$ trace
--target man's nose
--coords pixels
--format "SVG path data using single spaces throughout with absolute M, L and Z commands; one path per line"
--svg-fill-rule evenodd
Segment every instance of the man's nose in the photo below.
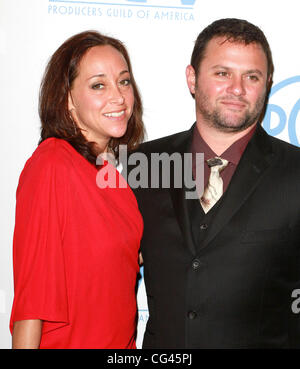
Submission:
M 234 95 L 237 96 L 245 95 L 245 90 L 244 81 L 242 76 L 233 76 L 232 79 L 231 79 L 227 90 L 228 92 L 229 93 Z

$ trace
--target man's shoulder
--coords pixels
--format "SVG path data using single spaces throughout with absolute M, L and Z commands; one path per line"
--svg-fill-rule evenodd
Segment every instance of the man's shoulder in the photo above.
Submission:
M 176 151 L 176 147 L 180 145 L 183 141 L 189 138 L 191 134 L 191 129 L 179 132 L 166 136 L 156 139 L 145 142 L 140 145 L 135 151 L 140 152 L 147 154 L 153 153 L 172 152 Z
M 285 141 L 275 137 L 269 135 L 269 139 L 273 148 L 273 152 L 275 153 L 276 170 L 280 173 L 285 176 L 289 173 L 288 178 L 293 178 L 293 180 L 299 181 L 300 177 L 300 148 Z
M 278 153 L 287 155 L 289 158 L 289 156 L 297 158 L 299 161 L 300 157 L 300 147 L 294 145 L 290 143 L 276 137 L 270 136 L 269 137 L 273 147 Z

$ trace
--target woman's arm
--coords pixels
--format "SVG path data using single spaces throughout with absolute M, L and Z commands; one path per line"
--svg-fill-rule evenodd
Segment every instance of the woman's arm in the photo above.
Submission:
M 41 335 L 43 322 L 40 320 L 23 320 L 21 321 L 16 321 L 14 324 L 12 338 L 12 349 L 38 349 L 40 345 Z

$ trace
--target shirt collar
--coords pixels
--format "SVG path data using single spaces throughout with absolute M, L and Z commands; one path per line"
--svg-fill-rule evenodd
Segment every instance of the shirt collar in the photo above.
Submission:
M 235 165 L 237 165 L 246 147 L 254 133 L 256 129 L 256 125 L 251 129 L 247 134 L 236 141 L 221 155 L 222 158 L 227 160 Z M 210 159 L 210 158 L 218 156 L 209 146 L 204 140 L 200 134 L 198 130 L 196 124 L 193 131 L 192 143 L 191 146 L 191 151 L 193 155 L 197 153 L 204 153 L 204 160 Z

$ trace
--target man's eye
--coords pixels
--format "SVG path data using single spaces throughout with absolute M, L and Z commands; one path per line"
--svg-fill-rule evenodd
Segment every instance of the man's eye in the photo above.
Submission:
M 222 71 L 218 72 L 216 72 L 216 75 L 222 77 L 224 77 L 228 76 L 228 72 Z
M 252 81 L 257 81 L 260 79 L 255 75 L 249 75 L 248 78 L 249 79 Z

